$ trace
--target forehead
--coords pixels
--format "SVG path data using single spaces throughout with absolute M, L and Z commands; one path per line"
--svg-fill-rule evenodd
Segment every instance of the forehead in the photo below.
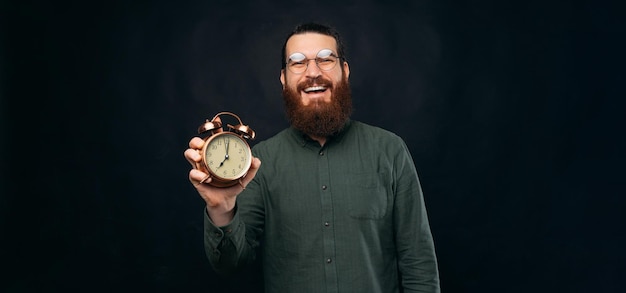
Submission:
M 305 33 L 301 34 L 297 34 L 290 37 L 286 44 L 286 55 L 288 56 L 296 52 L 302 53 L 309 57 L 314 57 L 320 50 L 325 49 L 330 49 L 337 54 L 336 41 L 334 38 L 330 36 L 317 33 Z

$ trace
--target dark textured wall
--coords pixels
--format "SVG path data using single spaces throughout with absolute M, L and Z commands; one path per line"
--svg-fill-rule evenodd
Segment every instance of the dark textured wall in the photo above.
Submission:
M 286 33 L 300 21 L 317 20 L 337 26 L 347 41 L 355 108 L 353 118 L 394 131 L 407 141 L 421 177 L 437 250 L 444 292 L 614 292 L 623 286 L 617 281 L 626 273 L 624 165 L 624 26 L 616 5 L 577 1 L 410 1 L 256 1 L 248 2 L 216 1 L 107 1 L 71 3 L 2 2 L 0 57 L 2 182 L 0 207 L 2 235 L 3 292 L 128 292 L 138 290 L 165 292 L 258 292 L 262 282 L 258 265 L 238 277 L 221 279 L 211 271 L 202 248 L 202 201 L 187 180 L 188 165 L 182 153 L 200 123 L 220 111 L 233 111 L 255 130 L 260 141 L 286 127 L 279 83 L 280 50 Z

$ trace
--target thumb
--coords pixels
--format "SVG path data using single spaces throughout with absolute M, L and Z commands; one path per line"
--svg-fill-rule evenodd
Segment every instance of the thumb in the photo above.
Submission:
M 261 162 L 259 158 L 254 157 L 251 163 L 251 166 L 246 175 L 242 180 L 242 185 L 246 186 L 252 181 L 255 176 L 261 165 Z

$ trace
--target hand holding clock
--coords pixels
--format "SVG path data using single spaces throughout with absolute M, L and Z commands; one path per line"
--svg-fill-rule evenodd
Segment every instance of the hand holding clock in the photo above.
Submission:
M 199 137 L 193 137 L 189 143 L 189 147 L 184 153 L 185 158 L 189 161 L 193 168 L 189 173 L 189 179 L 207 205 L 207 210 L 211 219 L 215 225 L 220 226 L 226 225 L 232 220 L 236 198 L 250 182 L 256 174 L 262 162 L 257 158 L 253 158 L 250 168 L 245 177 L 240 179 L 241 185 L 237 184 L 229 187 L 221 188 L 216 187 L 206 184 L 212 180 L 209 175 L 202 171 L 195 168 L 197 163 L 203 160 L 200 152 L 204 145 L 205 141 Z M 226 150 L 228 154 L 228 142 L 227 140 Z M 229 157 L 225 157 L 225 160 Z

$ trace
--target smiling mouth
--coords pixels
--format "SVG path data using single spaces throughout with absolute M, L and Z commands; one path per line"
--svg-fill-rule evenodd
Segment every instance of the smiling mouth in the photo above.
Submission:
M 323 86 L 311 86 L 313 87 L 308 87 L 302 90 L 306 93 L 318 93 L 326 91 L 327 87 Z

